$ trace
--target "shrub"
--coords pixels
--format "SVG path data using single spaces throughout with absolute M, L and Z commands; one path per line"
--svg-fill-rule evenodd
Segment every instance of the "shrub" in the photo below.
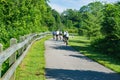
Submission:
M 112 39 L 111 40 L 107 38 L 103 38 L 105 39 L 97 39 L 93 42 L 92 42 L 91 46 L 95 49 L 93 50 L 97 50 L 103 53 L 104 53 L 116 56 L 116 57 L 120 57 L 120 40 L 116 40 Z

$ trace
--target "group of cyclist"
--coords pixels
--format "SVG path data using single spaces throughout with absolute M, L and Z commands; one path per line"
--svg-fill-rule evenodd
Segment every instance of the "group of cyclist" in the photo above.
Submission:
M 58 31 L 54 31 L 52 32 L 53 36 L 53 39 L 57 41 L 58 40 L 63 40 L 66 45 L 68 45 L 69 34 L 68 31 L 63 31 L 65 32 L 60 31 L 56 30 Z

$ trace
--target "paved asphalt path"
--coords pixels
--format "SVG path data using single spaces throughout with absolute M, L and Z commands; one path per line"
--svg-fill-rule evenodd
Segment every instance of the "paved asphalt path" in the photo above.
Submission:
M 47 40 L 45 43 L 46 48 L 45 52 L 46 64 L 46 80 L 120 80 L 120 75 L 117 74 L 109 69 L 108 69 L 101 65 L 88 58 L 76 51 L 72 48 L 69 46 L 65 46 L 65 44 L 61 41 L 57 41 L 50 39 L 51 40 Z

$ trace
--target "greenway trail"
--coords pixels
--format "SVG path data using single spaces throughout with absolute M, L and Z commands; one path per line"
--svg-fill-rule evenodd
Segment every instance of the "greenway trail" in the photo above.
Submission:
M 45 53 L 46 63 L 46 80 L 120 80 L 120 75 L 117 74 L 109 69 L 108 69 L 101 65 L 88 58 L 76 51 L 71 47 L 69 46 L 65 46 L 65 44 L 61 41 L 57 41 L 50 39 L 45 42 L 46 49 Z

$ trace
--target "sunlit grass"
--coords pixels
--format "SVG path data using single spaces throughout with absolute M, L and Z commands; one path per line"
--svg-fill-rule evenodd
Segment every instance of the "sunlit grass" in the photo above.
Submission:
M 70 38 L 70 45 L 78 51 L 83 54 L 97 62 L 98 62 L 103 65 L 115 71 L 115 72 L 120 73 L 120 63 L 119 59 L 117 59 L 111 56 L 105 55 L 107 54 L 101 54 L 103 53 L 93 51 L 93 49 L 90 45 L 90 39 L 89 41 L 86 37 L 80 36 L 74 36 L 74 38 Z
M 17 69 L 16 74 L 16 80 L 45 80 L 45 67 L 44 52 L 45 51 L 44 42 L 45 40 L 51 38 L 47 36 L 47 37 L 38 41 L 37 41 L 32 45 L 23 61 Z

